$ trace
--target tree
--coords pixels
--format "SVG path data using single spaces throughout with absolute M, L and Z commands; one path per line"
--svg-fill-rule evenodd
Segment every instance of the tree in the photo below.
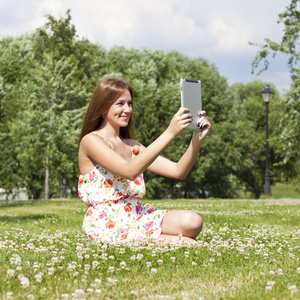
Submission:
M 22 179 L 18 176 L 20 166 L 17 157 L 15 146 L 10 137 L 10 126 L 18 117 L 20 112 L 24 110 L 26 103 L 24 96 L 24 83 L 28 80 L 30 71 L 34 63 L 34 58 L 32 50 L 31 39 L 29 36 L 24 35 L 16 38 L 9 37 L 3 38 L 0 42 L 0 154 L 0 187 L 11 193 L 15 189 L 22 188 Z
M 238 84 L 231 89 L 225 78 L 220 75 L 215 65 L 211 64 L 204 58 L 190 58 L 175 51 L 170 52 L 130 49 L 122 47 L 114 47 L 106 51 L 100 46 L 78 37 L 68 10 L 64 18 L 58 19 L 48 16 L 48 21 L 32 35 L 15 38 L 7 38 L 0 41 L 0 125 L 1 129 L 0 142 L 0 185 L 8 190 L 25 187 L 33 199 L 64 196 L 76 193 L 78 168 L 77 155 L 77 145 L 80 127 L 87 104 L 95 87 L 104 77 L 111 76 L 123 77 L 132 84 L 134 91 L 134 107 L 135 139 L 147 146 L 167 128 L 172 117 L 180 106 L 180 93 L 179 84 L 180 78 L 196 78 L 201 80 L 203 107 L 212 126 L 212 130 L 205 140 L 199 155 L 191 172 L 185 181 L 180 181 L 161 177 L 145 172 L 148 198 L 183 197 L 234 197 L 241 187 L 251 191 L 253 179 L 253 163 L 251 159 L 252 152 L 257 149 L 260 165 L 263 164 L 263 149 L 265 144 L 264 131 L 265 119 L 262 99 L 257 100 L 257 89 L 262 90 L 261 82 L 247 85 Z M 283 166 L 275 165 L 282 157 L 283 142 L 278 143 L 275 137 L 279 134 L 276 126 L 271 125 L 271 159 L 276 181 L 282 174 L 286 177 L 288 163 Z M 172 160 L 177 161 L 187 148 L 191 137 L 191 132 L 185 132 L 172 142 L 163 154 Z M 276 95 L 271 105 L 276 107 L 270 115 L 270 123 L 278 124 L 280 100 Z
M 262 61 L 264 64 L 259 73 L 267 69 L 269 65 L 269 56 L 275 57 L 277 53 L 283 53 L 289 57 L 288 62 L 290 69 L 292 82 L 289 90 L 285 96 L 285 105 L 281 108 L 285 110 L 285 117 L 281 120 L 280 125 L 281 132 L 278 136 L 277 141 L 282 145 L 281 152 L 286 154 L 282 158 L 281 164 L 287 166 L 292 167 L 293 171 L 291 172 L 295 177 L 297 173 L 300 179 L 299 165 L 300 149 L 300 70 L 299 66 L 300 60 L 299 38 L 300 28 L 300 0 L 291 0 L 290 4 L 283 13 L 279 14 L 279 18 L 278 23 L 282 23 L 284 26 L 284 32 L 280 43 L 278 43 L 265 38 L 265 45 L 259 45 L 255 43 L 250 43 L 261 48 L 253 62 L 253 71 L 258 68 Z
M 63 58 L 59 61 L 54 63 L 52 55 L 44 54 L 44 60 L 42 65 L 37 64 L 33 70 L 31 81 L 26 84 L 26 92 L 27 106 L 25 110 L 21 112 L 19 118 L 12 124 L 10 132 L 11 140 L 14 141 L 20 163 L 20 170 L 26 170 L 25 181 L 25 185 L 29 191 L 35 198 L 40 197 L 40 193 L 44 177 L 44 196 L 47 200 L 49 196 L 49 181 L 51 184 L 51 196 L 59 196 L 60 178 L 64 178 L 68 174 L 76 175 L 75 170 L 68 163 L 68 161 L 76 161 L 76 143 L 72 137 L 79 135 L 79 119 L 83 119 L 83 111 L 78 103 L 82 102 L 87 96 L 87 92 L 85 91 L 84 84 L 78 76 L 78 69 L 75 61 L 71 58 L 67 59 Z M 71 142 L 74 143 L 70 150 L 67 146 Z M 63 76 L 65 72 L 69 76 Z M 73 120 L 68 118 L 72 116 Z
M 237 130 L 236 135 L 240 136 L 234 146 L 238 147 L 237 155 L 245 154 L 243 156 L 244 164 L 240 163 L 234 173 L 241 181 L 244 186 L 246 191 L 250 191 L 254 193 L 254 183 L 253 164 L 251 157 L 253 152 L 257 152 L 257 166 L 258 188 L 259 192 L 263 191 L 265 166 L 266 125 L 266 118 L 265 105 L 262 99 L 260 91 L 266 86 L 266 83 L 259 81 L 254 81 L 247 84 L 237 83 L 230 87 L 230 92 L 235 104 L 235 108 L 232 115 L 232 121 L 237 120 L 233 124 Z M 277 138 L 280 133 L 279 124 L 280 120 L 284 117 L 284 113 L 282 109 L 283 105 L 283 101 L 276 91 L 276 87 L 272 86 L 275 94 L 270 104 L 269 121 L 270 168 L 272 176 L 272 183 L 278 182 L 282 181 L 283 177 L 288 175 L 288 171 L 277 163 L 283 159 L 283 154 L 281 151 L 281 144 L 277 143 Z M 239 167 L 242 165 L 247 167 L 244 169 Z
M 78 39 L 68 11 L 66 17 L 57 20 L 49 15 L 47 23 L 32 35 L 15 38 L 6 38 L 0 41 L 0 112 L 1 116 L 0 157 L 0 186 L 5 188 L 8 193 L 13 189 L 26 187 L 29 196 L 35 199 L 40 198 L 43 193 L 45 198 L 66 195 L 66 188 L 73 194 L 76 190 L 76 174 L 78 174 L 77 153 L 78 135 L 85 108 L 96 84 L 104 69 L 106 52 L 100 46 L 92 44 L 88 41 Z

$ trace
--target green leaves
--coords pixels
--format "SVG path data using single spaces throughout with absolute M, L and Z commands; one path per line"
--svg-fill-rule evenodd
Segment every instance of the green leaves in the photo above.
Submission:
M 207 117 L 213 127 L 205 140 L 195 164 L 187 179 L 183 181 L 165 178 L 146 172 L 145 177 L 149 198 L 188 197 L 233 197 L 241 190 L 253 190 L 253 162 L 251 158 L 252 151 L 256 151 L 258 156 L 257 160 L 259 184 L 261 189 L 263 183 L 265 140 L 265 109 L 260 93 L 265 84 L 260 82 L 252 82 L 248 84 L 235 84 L 230 88 L 226 79 L 220 75 L 216 67 L 203 58 L 189 58 L 175 51 L 168 52 L 131 49 L 116 46 L 107 51 L 100 46 L 78 37 L 74 26 L 71 22 L 70 10 L 60 20 L 48 15 L 48 22 L 32 35 L 4 38 L 0 42 L 0 187 L 10 191 L 14 188 L 26 188 L 31 198 L 40 198 L 49 192 L 49 197 L 59 197 L 63 195 L 76 195 L 78 170 L 77 151 L 79 132 L 87 104 L 96 86 L 104 77 L 113 76 L 124 78 L 130 82 L 134 90 L 134 110 L 133 115 L 135 127 L 134 139 L 147 146 L 167 128 L 171 119 L 180 107 L 180 97 L 179 82 L 180 78 L 192 78 L 201 80 L 203 109 L 207 111 Z M 276 94 L 270 105 L 270 142 L 272 169 L 272 179 L 277 180 L 294 175 L 299 152 L 299 98 L 300 93 L 299 70 L 293 65 L 294 80 L 285 103 Z M 293 57 L 293 63 L 298 59 L 297 26 L 295 22 L 297 15 L 296 9 L 292 7 L 291 15 L 285 14 L 279 17 L 288 25 L 281 45 L 267 39 L 256 59 L 257 65 L 264 58 L 267 66 L 269 53 L 290 51 Z M 174 161 L 178 161 L 188 146 L 191 136 L 191 132 L 185 132 L 172 142 L 162 155 Z M 291 32 L 295 35 L 289 39 Z
M 295 168 L 299 161 L 300 155 L 300 146 L 299 142 L 300 138 L 300 83 L 299 79 L 300 71 L 298 65 L 300 61 L 299 35 L 300 31 L 300 20 L 299 1 L 297 0 L 291 0 L 290 4 L 283 13 L 279 14 L 279 18 L 278 23 L 282 23 L 284 27 L 281 42 L 275 42 L 269 39 L 265 39 L 265 45 L 260 45 L 260 48 L 252 64 L 253 70 L 258 69 L 261 62 L 263 62 L 264 67 L 258 71 L 260 73 L 268 68 L 269 64 L 269 57 L 271 53 L 273 57 L 278 53 L 282 53 L 288 56 L 288 66 L 289 64 L 292 82 L 289 90 L 284 97 L 284 101 L 281 105 L 280 111 L 282 118 L 277 118 L 281 120 L 276 122 L 277 134 L 273 139 L 272 137 L 270 141 L 276 144 L 276 153 L 281 159 L 275 164 L 285 169 L 285 173 L 286 179 L 298 173 Z M 257 44 L 251 43 L 250 44 L 257 46 Z

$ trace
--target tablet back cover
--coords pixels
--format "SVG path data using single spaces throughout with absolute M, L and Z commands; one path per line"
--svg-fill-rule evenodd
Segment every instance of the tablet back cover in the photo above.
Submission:
M 197 126 L 198 121 L 199 117 L 199 113 L 202 111 L 201 92 L 201 84 L 200 80 L 186 79 L 181 79 L 180 81 L 181 95 L 181 107 L 185 107 L 189 109 L 193 117 L 192 123 L 185 129 L 190 130 L 199 130 Z

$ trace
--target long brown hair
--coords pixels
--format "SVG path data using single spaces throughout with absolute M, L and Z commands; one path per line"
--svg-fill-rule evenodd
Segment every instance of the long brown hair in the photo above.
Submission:
M 133 90 L 131 86 L 124 80 L 115 78 L 106 78 L 98 84 L 93 94 L 86 112 L 83 122 L 79 142 L 87 134 L 97 129 L 101 126 L 103 118 L 102 115 L 106 113 L 114 102 L 115 102 L 127 89 L 130 93 L 133 100 Z M 120 128 L 120 136 L 123 138 L 132 138 L 133 134 L 133 121 L 131 116 L 129 120 L 128 125 Z

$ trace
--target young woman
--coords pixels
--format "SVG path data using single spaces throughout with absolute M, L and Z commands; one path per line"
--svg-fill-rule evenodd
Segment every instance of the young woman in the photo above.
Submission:
M 145 186 L 142 172 L 148 170 L 162 176 L 179 179 L 185 179 L 194 164 L 202 143 L 211 126 L 205 117 L 205 110 L 200 115 L 198 124 L 202 131 L 194 131 L 189 147 L 178 162 L 173 162 L 160 155 L 169 144 L 173 140 L 191 123 L 191 116 L 187 108 L 180 108 L 171 121 L 167 129 L 151 144 L 146 148 L 132 138 L 133 124 L 132 120 L 133 104 L 133 92 L 131 86 L 123 80 L 112 78 L 106 78 L 98 85 L 92 97 L 83 122 L 79 147 L 79 163 L 80 173 L 78 189 L 79 196 L 86 205 L 90 206 L 84 218 L 83 227 L 84 233 L 92 240 L 108 242 L 155 239 L 175 242 L 180 234 L 182 241 L 193 242 L 202 229 L 203 222 L 200 216 L 194 212 L 183 210 L 165 210 L 155 209 L 151 205 L 142 203 L 141 199 L 145 194 Z

